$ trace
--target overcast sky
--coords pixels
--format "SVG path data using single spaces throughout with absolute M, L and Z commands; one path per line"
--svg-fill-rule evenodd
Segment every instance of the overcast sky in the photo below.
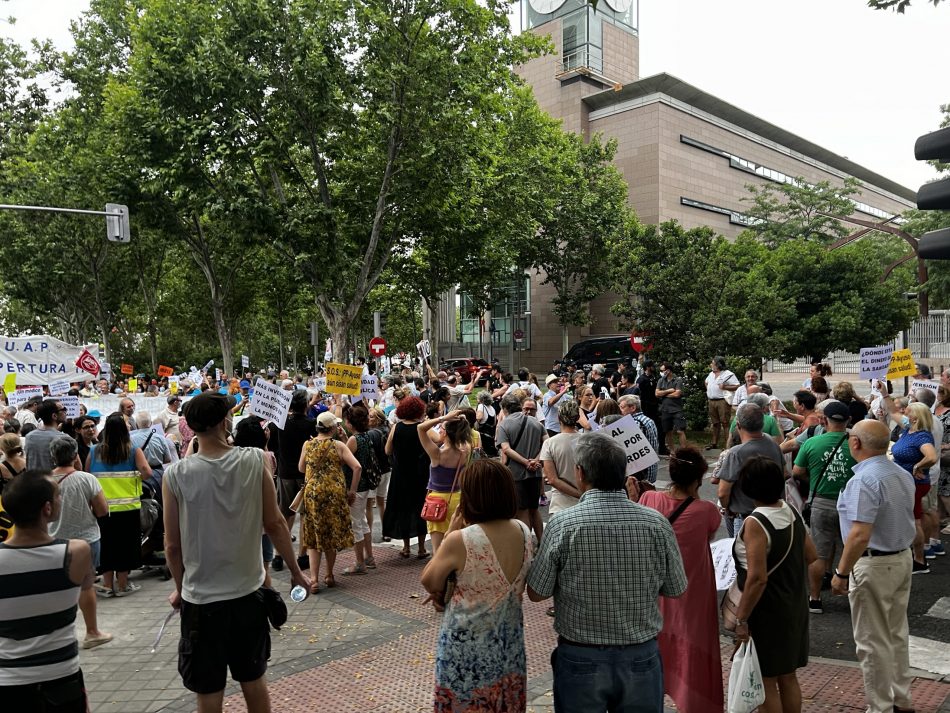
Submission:
M 640 9 L 641 77 L 665 71 L 729 102 L 914 189 L 936 175 L 931 167 L 912 158 L 915 137 L 939 127 L 941 104 L 950 104 L 950 3 L 946 1 L 936 7 L 924 0 L 915 0 L 906 15 L 871 10 L 860 0 L 642 0 Z M 70 47 L 68 24 L 88 6 L 87 0 L 11 0 L 0 4 L 0 14 L 16 16 L 15 26 L 0 26 L 0 31 L 24 43 L 32 37 L 49 37 L 60 47 Z

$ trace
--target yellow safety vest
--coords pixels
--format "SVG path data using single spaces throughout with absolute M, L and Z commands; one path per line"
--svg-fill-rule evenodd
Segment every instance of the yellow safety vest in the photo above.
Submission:
M 137 510 L 141 508 L 142 483 L 139 473 L 135 471 L 119 471 L 117 472 L 98 472 L 94 474 L 99 480 L 108 504 L 110 513 Z

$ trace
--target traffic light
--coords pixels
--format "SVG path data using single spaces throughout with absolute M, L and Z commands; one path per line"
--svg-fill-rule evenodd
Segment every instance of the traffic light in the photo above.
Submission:
M 918 137 L 915 146 L 915 159 L 920 160 L 936 160 L 950 163 L 950 126 L 943 129 Z M 917 194 L 917 206 L 919 210 L 950 210 L 950 177 L 922 185 Z M 950 259 L 950 227 L 926 233 L 919 239 L 918 256 L 927 259 Z
M 387 317 L 386 313 L 380 313 L 379 326 L 379 336 L 386 337 L 386 333 Z

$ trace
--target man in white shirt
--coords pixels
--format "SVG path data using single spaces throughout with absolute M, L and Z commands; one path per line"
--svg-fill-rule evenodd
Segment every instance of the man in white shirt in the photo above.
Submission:
M 518 380 L 511 385 L 505 395 L 512 393 L 518 389 L 522 389 L 526 391 L 529 397 L 538 400 L 542 399 L 542 393 L 538 386 L 529 380 L 530 373 L 527 369 L 521 368 L 518 373 Z
M 725 359 L 720 356 L 715 356 L 710 363 L 710 372 L 705 380 L 708 404 L 708 410 L 712 432 L 712 440 L 704 449 L 709 450 L 720 448 L 720 434 L 723 434 L 723 443 L 728 436 L 731 413 L 731 401 L 732 393 L 738 389 L 740 384 L 735 374 L 727 369 Z

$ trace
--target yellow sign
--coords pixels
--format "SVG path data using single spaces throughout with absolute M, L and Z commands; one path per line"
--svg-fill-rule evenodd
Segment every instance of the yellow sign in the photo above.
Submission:
M 133 378 L 128 380 L 128 386 L 127 393 L 133 393 L 137 392 L 137 379 Z
M 3 384 L 3 388 L 5 393 L 9 394 L 15 391 L 16 385 L 16 373 L 9 373 L 5 378 Z
M 177 380 L 173 381 L 169 381 L 169 390 L 172 395 L 177 394 L 179 389 L 179 383 Z
M 356 396 L 361 395 L 361 385 L 363 368 L 359 366 L 352 366 L 344 364 L 329 363 L 325 364 L 326 377 L 326 392 Z
M 910 349 L 904 349 L 893 352 L 886 378 L 892 380 L 912 376 L 916 373 L 916 366 Z
M 2 507 L 2 500 L 0 500 L 0 542 L 5 542 L 13 535 L 14 526 L 12 521 Z

